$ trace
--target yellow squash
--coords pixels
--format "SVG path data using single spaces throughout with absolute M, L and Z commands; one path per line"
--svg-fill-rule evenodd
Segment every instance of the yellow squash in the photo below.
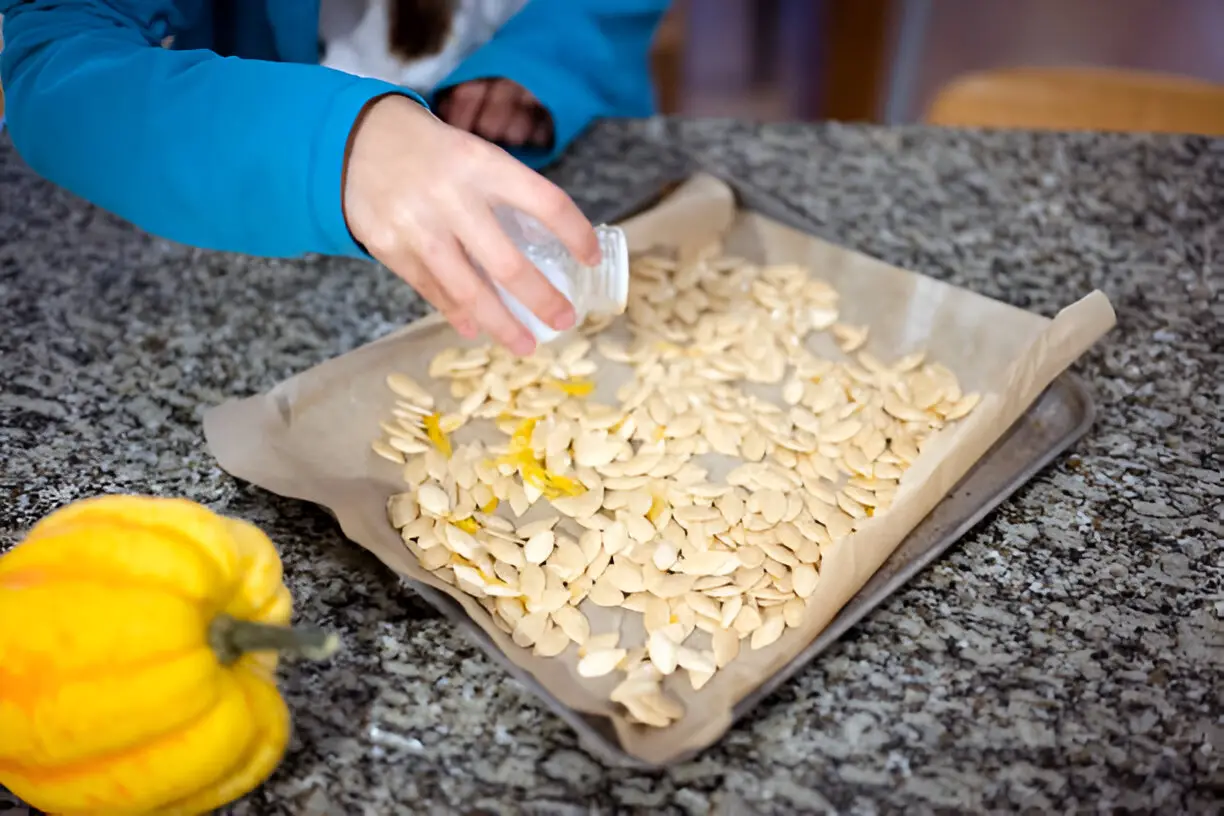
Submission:
M 287 628 L 292 604 L 275 546 L 259 529 L 184 500 L 113 496 L 77 502 L 46 517 L 0 563 L 0 783 L 36 807 L 56 814 L 204 814 L 249 792 L 270 774 L 283 755 L 289 734 L 289 715 L 274 680 L 278 651 L 320 657 L 335 649 L 335 640 L 320 632 Z

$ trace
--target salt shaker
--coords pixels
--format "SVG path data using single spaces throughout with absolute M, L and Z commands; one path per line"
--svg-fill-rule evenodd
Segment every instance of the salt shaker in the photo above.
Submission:
M 577 327 L 589 314 L 621 314 L 627 305 L 629 278 L 629 262 L 626 236 L 619 227 L 599 226 L 595 228 L 602 254 L 601 263 L 588 267 L 576 261 L 561 242 L 538 221 L 525 213 L 505 206 L 494 208 L 495 216 L 508 237 L 523 254 L 574 307 Z M 493 284 L 500 297 L 514 317 L 522 323 L 541 345 L 551 342 L 564 333 L 550 327 L 499 285 Z

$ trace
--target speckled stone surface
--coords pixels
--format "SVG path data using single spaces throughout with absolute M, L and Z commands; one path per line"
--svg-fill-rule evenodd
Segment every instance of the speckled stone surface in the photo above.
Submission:
M 931 130 L 658 122 L 601 126 L 554 174 L 587 207 L 614 205 L 642 185 L 669 175 L 690 159 L 748 180 L 817 223 L 824 237 L 1046 315 L 1097 287 L 1107 292 L 1119 314 L 1119 327 L 1078 365 L 1101 407 L 1091 435 L 965 538 L 963 542 L 696 761 L 656 774 L 604 769 L 580 750 L 570 731 L 360 549 L 345 543 L 323 512 L 240 485 L 216 469 L 202 443 L 200 413 L 223 398 L 262 390 L 290 374 L 373 339 L 421 311 L 411 292 L 383 270 L 347 260 L 274 262 L 196 251 L 148 237 L 32 176 L 5 141 L 0 145 L 0 549 L 38 517 L 73 499 L 117 490 L 186 496 L 257 523 L 279 542 L 302 617 L 342 632 L 349 649 L 331 663 L 286 671 L 284 684 L 298 724 L 292 751 L 273 779 L 229 812 L 246 816 L 325 814 L 572 813 L 751 814 L 991 811 L 1219 813 L 1224 796 L 1224 459 L 1224 305 L 1224 142 L 1168 137 L 961 134 Z

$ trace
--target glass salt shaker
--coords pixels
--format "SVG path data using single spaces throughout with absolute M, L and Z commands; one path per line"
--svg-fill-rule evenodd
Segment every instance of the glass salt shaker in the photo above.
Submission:
M 621 314 L 626 309 L 629 281 L 629 260 L 626 236 L 619 227 L 599 226 L 595 228 L 602 254 L 601 263 L 588 267 L 576 261 L 560 241 L 533 217 L 505 206 L 493 209 L 495 216 L 508 237 L 523 254 L 574 307 L 577 327 L 591 314 Z M 541 344 L 549 343 L 563 334 L 545 324 L 511 294 L 495 283 L 494 287 L 513 316 L 522 323 Z

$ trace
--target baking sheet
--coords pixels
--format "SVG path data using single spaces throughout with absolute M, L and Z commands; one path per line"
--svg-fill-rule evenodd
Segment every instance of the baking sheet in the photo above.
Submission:
M 648 764 L 664 764 L 687 756 L 721 737 L 744 704 L 789 670 L 906 537 L 1037 398 L 1051 381 L 1115 322 L 1105 296 L 1095 292 L 1065 310 L 1053 321 L 826 243 L 754 213 L 737 210 L 731 188 L 711 176 L 696 176 L 654 208 L 624 224 L 635 252 L 662 245 L 693 253 L 721 235 L 728 250 L 758 262 L 800 262 L 841 292 L 843 321 L 873 326 L 867 349 L 886 361 L 921 348 L 956 372 L 966 390 L 985 394 L 976 411 L 926 448 L 905 477 L 892 507 L 825 553 L 820 590 L 810 603 L 805 623 L 765 650 L 745 652 L 697 693 L 680 678 L 666 686 L 692 713 L 665 730 L 631 726 L 606 698 L 615 676 L 586 680 L 576 677 L 573 650 L 559 658 L 540 658 L 513 644 L 475 601 L 422 570 L 385 518 L 386 497 L 403 489 L 397 467 L 374 456 L 368 447 L 393 399 L 383 383 L 388 372 L 403 371 L 425 383 L 427 363 L 437 351 L 463 342 L 437 318 L 429 318 L 287 380 L 264 395 L 224 404 L 205 415 L 205 431 L 220 465 L 234 475 L 275 492 L 324 505 L 337 517 L 345 534 L 405 576 L 451 597 L 510 662 L 566 709 L 565 719 L 586 731 L 594 729 L 630 757 Z M 825 355 L 836 353 L 826 337 L 813 347 Z M 624 632 L 633 631 L 637 615 L 623 613 Z

